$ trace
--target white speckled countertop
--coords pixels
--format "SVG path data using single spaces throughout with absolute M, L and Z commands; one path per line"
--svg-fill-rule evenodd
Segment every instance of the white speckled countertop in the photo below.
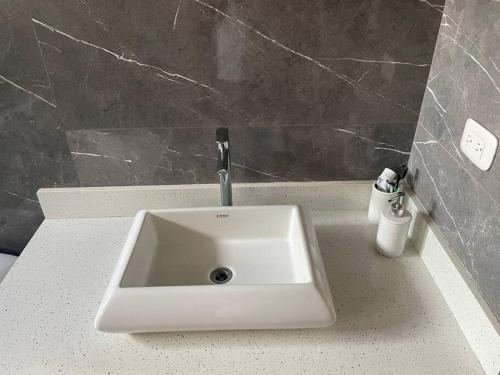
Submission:
M 93 326 L 94 317 L 131 223 L 131 218 L 48 219 L 42 225 L 0 287 L 0 374 L 213 374 L 344 374 L 483 374 L 480 365 L 419 256 L 410 247 L 401 258 L 390 259 L 379 255 L 372 249 L 375 229 L 367 223 L 365 211 L 313 212 L 313 216 L 338 315 L 338 323 L 327 329 L 199 332 L 144 334 L 107 334 L 96 331 Z

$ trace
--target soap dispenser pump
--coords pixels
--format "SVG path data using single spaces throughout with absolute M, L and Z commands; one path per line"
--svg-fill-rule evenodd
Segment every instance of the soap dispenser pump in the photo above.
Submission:
M 405 209 L 404 202 L 405 196 L 405 192 L 399 192 L 396 196 L 389 200 L 390 206 L 382 210 L 376 239 L 376 250 L 383 255 L 390 257 L 395 257 L 399 256 L 403 253 L 407 240 L 409 227 L 412 217 L 411 213 Z

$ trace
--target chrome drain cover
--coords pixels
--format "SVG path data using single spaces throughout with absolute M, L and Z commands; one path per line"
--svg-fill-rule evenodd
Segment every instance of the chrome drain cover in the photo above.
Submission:
M 226 283 L 231 280 L 233 276 L 233 272 L 228 268 L 224 267 L 219 267 L 211 271 L 210 275 L 210 279 L 213 283 L 218 284 L 222 284 Z

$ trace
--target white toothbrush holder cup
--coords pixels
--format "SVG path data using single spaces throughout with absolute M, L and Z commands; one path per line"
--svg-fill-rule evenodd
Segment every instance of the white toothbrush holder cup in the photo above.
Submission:
M 400 190 L 400 189 L 394 192 L 390 193 L 381 191 L 376 188 L 376 181 L 372 185 L 372 189 L 368 212 L 368 219 L 371 224 L 378 224 L 380 220 L 381 211 L 386 207 L 390 206 L 389 200 L 395 197 Z

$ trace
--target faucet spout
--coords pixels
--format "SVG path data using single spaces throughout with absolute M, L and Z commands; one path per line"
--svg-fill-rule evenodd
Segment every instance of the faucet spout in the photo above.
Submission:
M 231 183 L 230 162 L 229 139 L 229 132 L 227 128 L 218 128 L 216 131 L 216 141 L 218 149 L 217 166 L 216 172 L 219 176 L 221 192 L 221 202 L 222 206 L 232 206 L 232 190 Z

